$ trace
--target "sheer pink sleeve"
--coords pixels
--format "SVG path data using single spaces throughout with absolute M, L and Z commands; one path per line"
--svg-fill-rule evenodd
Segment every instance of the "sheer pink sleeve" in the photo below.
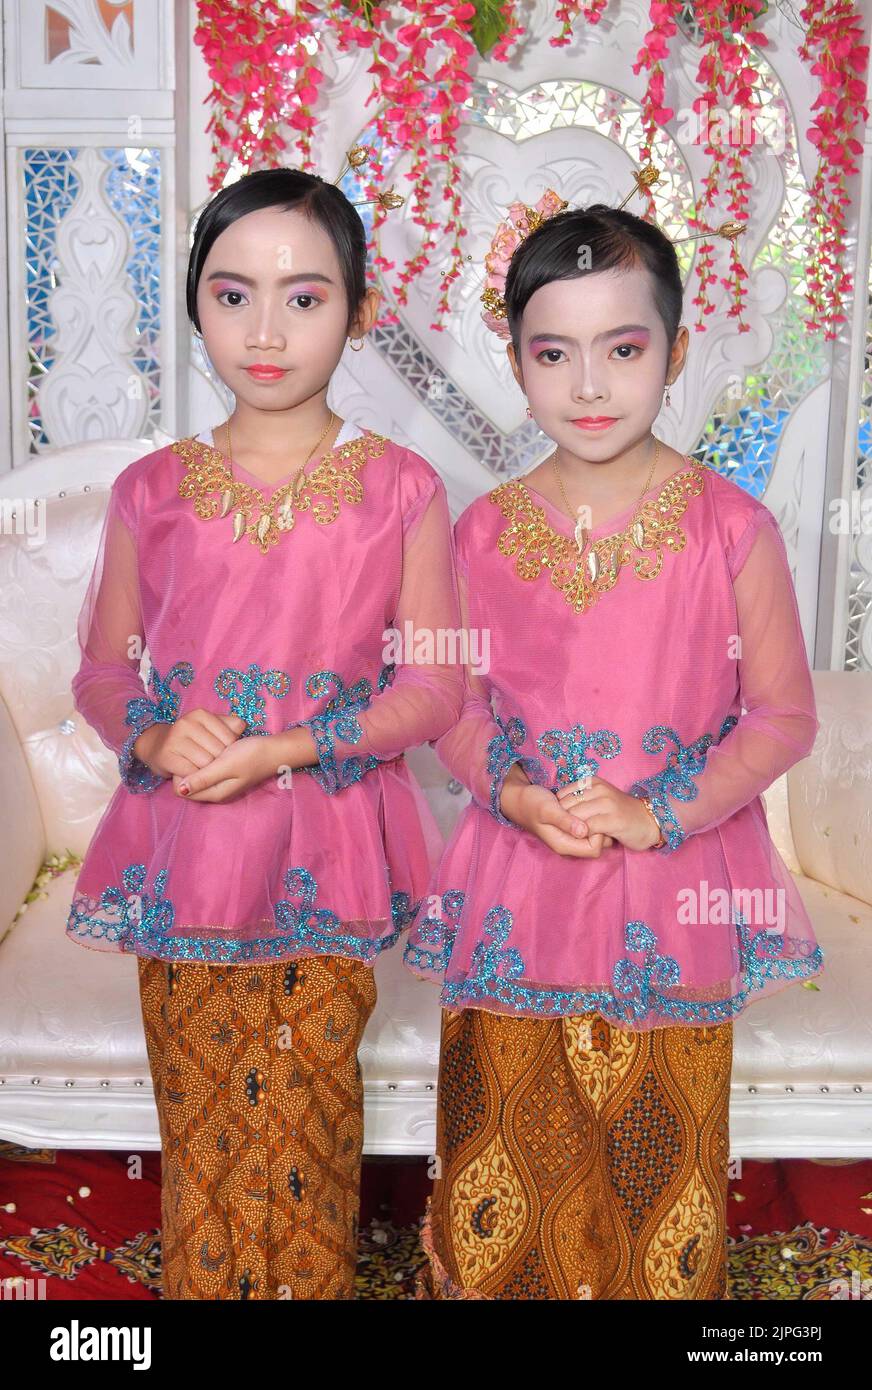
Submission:
M 629 789 L 634 795 L 648 796 L 668 843 L 659 852 L 676 850 L 686 837 L 717 826 L 772 784 L 782 773 L 811 752 L 819 724 L 797 603 L 784 542 L 776 520 L 766 509 L 754 515 L 729 556 L 738 616 L 738 670 L 743 711 L 738 719 L 726 719 L 715 743 L 707 736 L 684 748 L 671 729 L 649 730 L 653 745 L 647 751 L 671 746 L 668 765 L 660 772 Z
M 133 753 L 132 746 L 139 734 L 158 720 L 168 721 L 173 715 L 172 705 L 179 698 L 166 690 L 160 703 L 149 701 L 139 672 L 145 641 L 141 612 L 134 523 L 116 480 L 111 491 L 92 574 L 78 620 L 80 666 L 71 684 L 75 707 L 108 747 L 118 754 L 121 777 L 132 792 L 149 791 L 166 779 L 153 774 Z M 158 685 L 156 673 L 152 672 L 152 684 Z
M 320 714 L 302 722 L 310 727 L 318 752 L 322 786 L 333 794 L 376 765 L 439 736 L 456 721 L 462 704 L 462 664 L 456 645 L 459 617 L 451 524 L 446 490 L 439 477 L 430 471 L 403 516 L 403 564 L 401 588 L 393 623 L 404 656 L 407 627 L 413 638 L 410 661 L 400 661 L 382 670 L 378 693 L 372 694 L 368 681 L 341 691 Z M 331 673 L 317 673 L 312 694 L 327 693 L 326 679 Z M 319 677 L 326 678 L 322 689 L 316 688 Z
M 523 727 L 517 718 L 504 723 L 494 713 L 488 686 L 468 661 L 464 671 L 464 701 L 459 721 L 436 741 L 434 746 L 437 756 L 454 777 L 471 791 L 474 800 L 502 824 L 518 829 L 500 810 L 500 798 L 506 774 L 515 762 L 521 763 L 530 780 L 540 785 L 548 785 L 548 777 L 538 759 L 524 756 L 518 751 L 524 735 Z M 458 585 L 461 620 L 464 631 L 469 631 L 468 579 L 463 561 L 458 559 Z

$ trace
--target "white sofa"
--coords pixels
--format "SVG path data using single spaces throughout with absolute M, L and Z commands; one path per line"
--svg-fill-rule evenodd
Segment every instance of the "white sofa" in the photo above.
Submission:
M 82 856 L 118 775 L 116 760 L 74 709 L 69 685 L 77 666 L 76 620 L 95 554 L 108 488 L 116 473 L 155 444 L 133 439 L 54 450 L 0 478 L 0 499 L 44 498 L 47 540 L 41 545 L 5 526 L 0 541 L 0 792 L 4 814 L 0 864 L 0 1138 L 31 1146 L 140 1150 L 159 1147 L 159 1138 L 141 1020 L 135 958 L 81 949 L 63 935 L 76 870 L 65 871 L 19 917 L 15 917 L 45 858 L 68 850 Z M 730 1126 L 733 1157 L 872 1156 L 872 673 L 816 672 L 815 682 L 822 725 L 813 754 L 770 789 L 765 798 L 773 836 L 809 908 L 827 962 L 816 991 L 793 985 L 748 1009 L 736 1022 Z M 437 989 L 408 975 L 396 949 L 377 962 L 379 998 L 360 1053 L 366 1088 L 366 1152 L 429 1155 L 434 1147 L 439 1014 Z M 426 747 L 407 755 L 446 836 L 467 799 Z

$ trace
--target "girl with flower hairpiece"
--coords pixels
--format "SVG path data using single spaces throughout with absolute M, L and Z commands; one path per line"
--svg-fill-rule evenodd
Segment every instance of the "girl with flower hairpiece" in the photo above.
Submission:
M 570 209 L 550 191 L 535 209 L 516 204 L 487 261 L 486 322 L 506 339 L 509 362 L 537 423 L 557 447 L 537 468 L 473 501 L 455 524 L 463 628 L 489 632 L 489 668 L 468 670 L 463 717 L 434 744 L 443 763 L 472 791 L 411 931 L 404 958 L 414 973 L 443 982 L 435 1184 L 422 1237 L 429 1259 L 420 1297 L 484 1299 L 726 1299 L 726 1208 L 733 1019 L 756 1000 L 820 972 L 823 960 L 807 912 L 769 836 L 761 792 L 811 750 L 818 726 L 812 684 L 785 547 L 772 512 L 740 487 L 652 435 L 664 391 L 682 372 L 689 344 L 674 246 L 657 227 L 619 208 Z
M 448 730 L 462 708 L 462 671 L 416 645 L 414 666 L 385 658 L 385 631 L 456 629 L 459 620 L 447 496 L 439 474 L 414 451 L 336 417 L 325 400 L 349 333 L 362 339 L 375 322 L 379 292 L 365 287 L 366 233 L 354 206 L 337 187 L 306 171 L 273 168 L 245 176 L 216 194 L 199 217 L 188 264 L 188 310 L 216 372 L 236 397 L 227 423 L 157 450 L 126 467 L 112 487 L 98 558 L 80 618 L 81 665 L 73 683 L 76 707 L 118 757 L 122 779 L 94 835 L 77 882 L 66 931 L 83 946 L 135 955 L 162 1146 L 162 1283 L 168 1300 L 347 1299 L 353 1297 L 363 1124 L 359 1042 L 375 1003 L 374 961 L 397 942 L 438 858 L 442 838 L 403 752 Z M 149 695 L 139 679 L 143 643 L 150 654 Z

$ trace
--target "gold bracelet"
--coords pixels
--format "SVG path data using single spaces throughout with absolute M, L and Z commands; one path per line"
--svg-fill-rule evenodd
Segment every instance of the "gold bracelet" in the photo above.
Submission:
M 640 798 L 641 802 L 646 808 L 657 826 L 659 834 L 659 840 L 649 848 L 654 849 L 658 849 L 667 843 L 667 840 L 663 833 L 663 831 L 653 809 L 650 798 Z

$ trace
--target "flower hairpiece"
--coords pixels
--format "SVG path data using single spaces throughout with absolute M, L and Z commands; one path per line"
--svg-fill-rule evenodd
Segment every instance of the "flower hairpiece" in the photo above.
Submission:
M 487 273 L 487 287 L 480 297 L 485 306 L 482 317 L 487 326 L 502 338 L 508 339 L 510 335 L 506 322 L 506 309 L 504 297 L 506 274 L 514 251 L 526 237 L 543 223 L 567 207 L 569 203 L 549 188 L 533 207 L 518 202 L 510 205 L 508 219 L 500 222 L 485 258 Z
M 508 218 L 499 223 L 484 260 L 486 271 L 486 287 L 480 297 L 484 307 L 481 317 L 487 327 L 503 340 L 510 340 L 505 297 L 506 276 L 513 254 L 523 240 L 545 222 L 568 207 L 569 203 L 549 187 L 533 208 L 519 202 L 510 205 Z M 620 211 L 635 193 L 643 193 L 660 181 L 660 172 L 650 163 L 633 172 L 634 186 L 616 209 Z M 675 244 L 682 241 L 719 236 L 734 243 L 739 234 L 745 230 L 745 225 L 737 222 L 725 222 L 720 227 L 669 239 Z

